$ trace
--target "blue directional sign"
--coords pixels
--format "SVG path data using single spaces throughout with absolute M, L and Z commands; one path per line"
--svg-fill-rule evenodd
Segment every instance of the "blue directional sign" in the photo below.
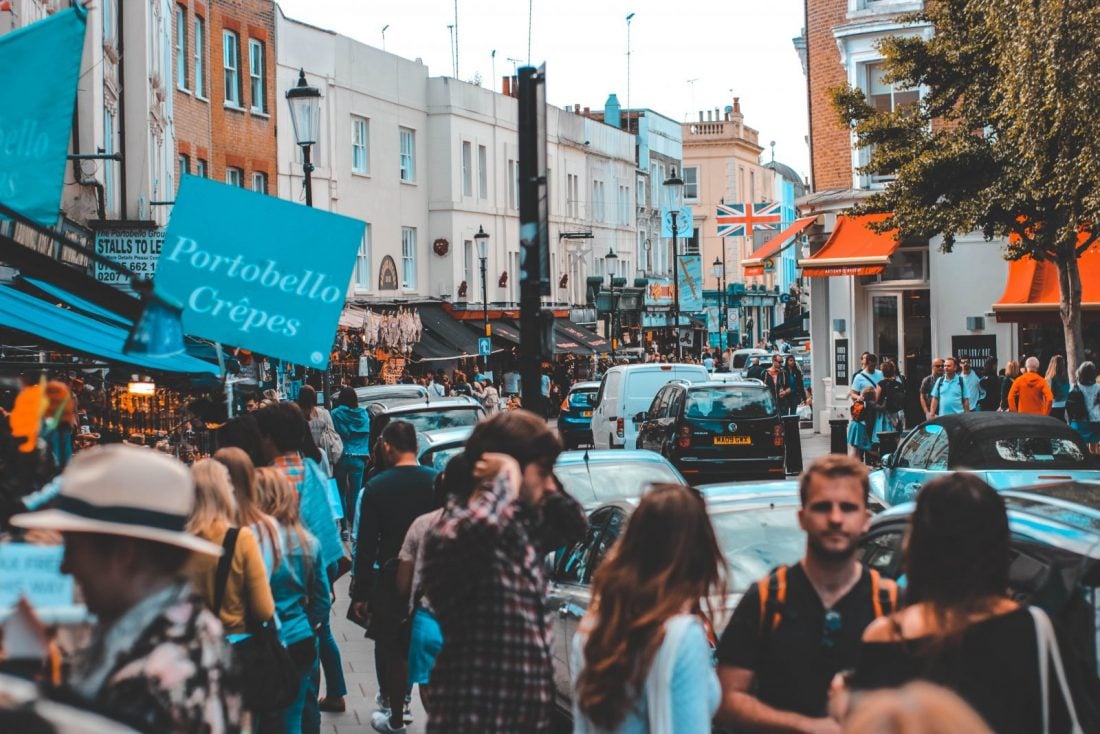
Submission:
M 491 337 L 479 337 L 479 355 L 485 357 L 491 356 Z

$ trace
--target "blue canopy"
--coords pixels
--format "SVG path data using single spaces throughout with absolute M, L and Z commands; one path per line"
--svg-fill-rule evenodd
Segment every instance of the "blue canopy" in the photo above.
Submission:
M 91 301 L 41 279 L 20 275 L 21 280 L 55 299 L 89 315 L 110 321 L 120 326 L 130 328 L 134 323 L 126 317 L 109 310 Z
M 7 286 L 0 286 L 0 326 L 19 331 L 76 352 L 119 363 L 132 365 L 160 372 L 220 375 L 218 366 L 185 354 L 165 358 L 123 353 L 123 347 L 128 335 L 128 330 L 68 309 L 62 308 Z

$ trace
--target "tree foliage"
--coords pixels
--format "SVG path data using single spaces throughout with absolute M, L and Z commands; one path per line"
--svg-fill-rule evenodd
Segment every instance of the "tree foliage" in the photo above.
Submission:
M 899 227 L 905 234 L 929 238 L 942 234 L 944 250 L 950 250 L 958 235 L 980 230 L 988 239 L 1009 237 L 1006 258 L 1030 257 L 1057 265 L 1062 298 L 1060 308 L 1071 369 L 1080 360 L 1082 347 L 1080 320 L 1081 286 L 1077 258 L 1097 240 L 1100 230 L 1100 50 L 1095 37 L 1100 24 L 1100 4 L 1095 0 L 930 0 L 923 11 L 906 17 L 907 22 L 931 24 L 934 33 L 927 39 L 918 35 L 891 37 L 880 43 L 887 71 L 884 82 L 923 90 L 919 103 L 891 112 L 875 111 L 858 88 L 832 89 L 833 103 L 843 123 L 854 131 L 859 146 L 873 146 L 869 161 L 860 172 L 896 176 L 891 184 L 862 203 L 858 210 L 893 212 L 883 228 Z

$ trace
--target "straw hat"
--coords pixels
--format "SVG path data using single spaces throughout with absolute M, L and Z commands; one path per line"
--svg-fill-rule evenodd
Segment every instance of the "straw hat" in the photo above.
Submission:
M 146 449 L 115 444 L 85 450 L 74 456 L 60 477 L 61 488 L 54 509 L 15 515 L 9 520 L 15 527 L 75 532 L 90 532 L 138 538 L 181 547 L 201 553 L 218 556 L 222 553 L 221 547 L 184 531 L 195 502 L 195 490 L 191 473 L 185 465 L 167 455 Z

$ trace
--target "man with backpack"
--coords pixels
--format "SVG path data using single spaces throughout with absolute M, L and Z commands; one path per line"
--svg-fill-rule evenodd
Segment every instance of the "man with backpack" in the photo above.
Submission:
M 958 363 L 956 357 L 947 357 L 944 361 L 944 375 L 938 378 L 932 389 L 932 401 L 929 419 L 935 418 L 941 415 L 949 415 L 970 412 L 971 408 L 968 389 L 962 377 L 958 373 Z
M 862 565 L 857 557 L 859 539 L 869 526 L 870 516 L 867 507 L 869 484 L 867 467 L 848 456 L 828 455 L 813 462 L 800 478 L 800 525 L 808 536 L 804 558 L 792 567 L 780 566 L 747 590 L 717 646 L 718 673 L 722 686 L 722 702 L 715 722 L 746 731 L 841 732 L 839 725 L 827 716 L 828 691 L 835 673 L 855 666 L 863 630 L 876 618 L 891 613 L 897 606 L 897 585 Z
M 850 391 L 850 400 L 854 401 L 859 399 L 864 389 L 870 387 L 876 389 L 884 374 L 878 369 L 878 358 L 874 353 L 864 352 L 861 356 L 861 369 L 853 376 Z

